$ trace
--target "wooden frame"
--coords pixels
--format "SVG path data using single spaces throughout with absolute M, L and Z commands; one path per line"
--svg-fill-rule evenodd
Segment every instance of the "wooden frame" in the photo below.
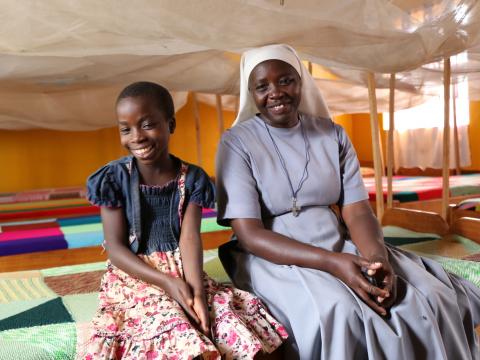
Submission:
M 458 206 L 454 203 L 449 205 L 449 209 L 448 220 L 450 225 L 452 226 L 456 220 L 457 220 L 464 217 L 469 218 L 480 218 L 480 212 L 472 210 L 458 209 L 455 207 Z
M 480 218 L 465 217 L 461 217 L 452 222 L 451 229 L 451 233 L 462 236 L 478 243 L 480 243 Z
M 390 209 L 386 209 L 382 221 L 382 225 L 388 225 L 401 227 L 412 231 L 437 234 L 441 236 L 448 234 L 449 230 L 448 223 L 437 213 L 418 210 L 395 208 Z

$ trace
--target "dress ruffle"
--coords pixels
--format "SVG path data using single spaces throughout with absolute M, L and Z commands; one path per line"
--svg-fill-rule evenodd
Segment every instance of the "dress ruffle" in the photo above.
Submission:
M 283 326 L 273 319 L 259 299 L 247 292 L 239 290 L 227 285 L 217 283 L 205 274 L 204 279 L 211 324 L 212 339 L 208 338 L 192 325 L 180 305 L 162 289 L 130 276 L 112 264 L 108 264 L 107 271 L 102 280 L 99 309 L 92 323 L 93 329 L 84 359 L 192 359 L 198 356 L 205 359 L 252 359 L 258 351 L 270 353 L 280 346 L 288 336 Z M 170 252 L 157 252 L 147 256 L 140 256 L 147 264 L 171 276 L 184 277 L 179 250 Z

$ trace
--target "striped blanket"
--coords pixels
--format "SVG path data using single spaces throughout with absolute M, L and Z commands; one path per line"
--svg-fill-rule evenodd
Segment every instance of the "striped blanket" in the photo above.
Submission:
M 442 197 L 442 177 L 428 177 L 424 176 L 420 177 L 394 176 L 392 181 L 393 193 L 393 199 L 402 202 L 437 199 Z M 450 176 L 449 182 L 450 190 L 450 196 L 458 196 L 474 194 L 480 194 L 480 174 L 468 174 L 466 175 Z M 366 187 L 368 191 L 370 200 L 375 200 L 375 178 L 369 177 L 363 179 Z M 386 199 L 387 189 L 387 178 L 383 176 L 383 191 L 384 199 Z
M 100 245 L 103 240 L 103 231 L 98 207 L 90 205 L 86 199 L 82 198 L 49 200 L 0 204 L 0 256 L 33 252 L 94 246 Z M 202 232 L 218 231 L 226 228 L 216 225 L 216 212 L 212 209 L 203 209 L 201 227 Z

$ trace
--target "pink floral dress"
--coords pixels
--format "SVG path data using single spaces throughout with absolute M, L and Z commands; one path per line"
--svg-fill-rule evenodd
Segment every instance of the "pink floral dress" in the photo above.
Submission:
M 204 273 L 204 283 L 210 319 L 212 339 L 208 338 L 192 324 L 180 305 L 162 289 L 133 277 L 116 267 L 108 261 L 107 270 L 102 280 L 99 295 L 99 307 L 92 323 L 92 333 L 86 345 L 85 353 L 80 355 L 85 359 L 193 359 L 198 357 L 205 359 L 252 359 L 258 351 L 270 353 L 280 346 L 288 336 L 284 327 L 271 316 L 258 298 L 251 294 L 228 285 L 217 283 Z M 179 247 L 168 251 L 157 251 L 137 255 L 150 266 L 171 276 L 183 278 L 183 269 Z M 180 216 L 185 199 L 185 178 L 189 167 L 183 164 L 179 181 L 176 185 L 180 194 L 179 209 Z

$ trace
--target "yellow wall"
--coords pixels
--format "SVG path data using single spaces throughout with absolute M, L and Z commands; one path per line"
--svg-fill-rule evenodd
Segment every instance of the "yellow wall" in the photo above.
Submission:
M 72 132 L 45 130 L 9 131 L 0 130 L 0 162 L 2 166 L 0 178 L 0 192 L 20 191 L 30 189 L 84 185 L 86 177 L 100 166 L 110 160 L 121 156 L 123 152 L 118 143 L 117 128 L 86 132 Z
M 472 165 L 465 169 L 472 170 L 480 170 L 480 101 L 471 101 L 470 104 L 470 116 L 469 135 L 469 139 L 471 155 Z
M 345 130 L 350 139 L 351 138 L 353 137 L 353 128 L 352 115 L 350 114 L 346 114 L 334 117 L 334 122 L 342 126 Z
M 98 168 L 108 162 L 126 154 L 119 142 L 118 129 L 114 127 L 95 131 L 77 132 L 56 131 L 50 130 L 0 131 L 0 163 L 2 167 L 0 175 L 0 192 L 11 192 L 34 189 L 71 186 L 82 186 L 89 175 Z M 170 144 L 170 151 L 186 161 L 197 164 L 197 152 L 193 110 L 191 98 L 188 103 L 176 115 L 177 127 Z M 199 104 L 203 167 L 210 175 L 214 175 L 214 158 L 219 137 L 218 125 L 216 111 L 214 107 Z M 233 112 L 224 112 L 224 129 L 230 127 L 234 119 Z
M 373 163 L 373 156 L 372 137 L 370 121 L 370 114 L 361 113 L 361 114 L 351 114 L 352 128 L 352 136 L 349 134 L 359 159 L 363 163 Z M 381 114 L 379 114 L 379 120 L 380 136 L 383 154 L 385 154 L 386 134 L 382 129 L 382 121 L 383 119 Z

